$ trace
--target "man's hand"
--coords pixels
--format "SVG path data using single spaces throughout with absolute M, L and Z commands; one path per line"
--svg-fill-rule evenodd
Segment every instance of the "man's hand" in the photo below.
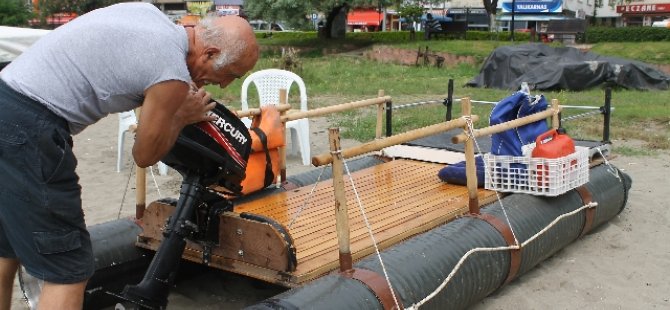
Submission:
M 211 110 L 215 107 L 216 103 L 211 101 L 211 95 L 202 88 L 198 88 L 193 84 L 191 84 L 185 100 L 178 108 L 175 114 L 175 118 L 180 120 L 184 125 L 182 128 L 187 125 L 203 121 L 211 121 L 215 120 L 215 116 L 208 116 L 207 112 Z
M 133 148 L 133 156 L 138 166 L 145 167 L 155 164 L 171 149 L 182 129 L 189 124 L 205 121 L 214 121 L 214 116 L 208 116 L 207 112 L 214 108 L 215 103 L 210 102 L 211 95 L 202 89 L 198 89 L 182 81 L 171 80 L 154 85 L 146 90 L 145 98 L 140 115 L 136 138 Z

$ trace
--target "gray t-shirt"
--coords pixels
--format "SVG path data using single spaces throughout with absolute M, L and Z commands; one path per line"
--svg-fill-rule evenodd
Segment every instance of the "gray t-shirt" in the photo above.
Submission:
M 184 28 L 173 23 L 159 10 L 151 4 L 141 3 L 123 3 L 89 12 L 58 28 L 38 41 L 29 49 L 17 58 L 0 73 L 0 77 L 13 89 L 33 99 L 43 103 L 51 110 L 69 122 L 71 133 L 75 134 L 109 114 L 134 109 L 143 102 L 145 90 L 155 84 L 169 80 L 191 81 L 186 62 L 188 47 L 188 37 Z

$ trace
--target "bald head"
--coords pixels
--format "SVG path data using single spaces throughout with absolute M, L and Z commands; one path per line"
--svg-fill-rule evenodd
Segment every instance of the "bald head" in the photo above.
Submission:
M 246 20 L 237 16 L 229 15 L 221 17 L 207 17 L 202 19 L 198 25 L 198 34 L 206 47 L 217 47 L 221 52 L 214 61 L 214 70 L 218 70 L 223 67 L 239 60 L 244 56 L 258 59 L 258 45 L 252 28 Z

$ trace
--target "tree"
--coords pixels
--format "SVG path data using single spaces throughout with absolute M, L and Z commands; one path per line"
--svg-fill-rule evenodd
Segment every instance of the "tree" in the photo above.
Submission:
M 23 26 L 27 24 L 29 20 L 33 17 L 31 5 L 22 0 L 2 0 L 0 3 L 0 25 L 15 26 Z
M 423 6 L 415 4 L 409 4 L 405 5 L 401 5 L 399 8 L 399 12 L 398 12 L 401 17 L 405 18 L 407 23 L 419 22 L 425 10 Z
M 497 4 L 498 0 L 483 0 L 483 3 L 486 11 L 489 17 L 490 23 L 490 31 L 493 31 L 497 28 L 495 15 L 496 15 Z
M 189 13 L 194 15 L 205 16 L 208 10 L 212 7 L 213 3 L 212 1 L 200 1 L 196 2 L 187 2 L 187 10 Z
M 590 24 L 593 26 L 595 26 L 597 22 L 597 9 L 603 7 L 603 1 L 601 0 L 595 0 L 594 2 L 593 13 L 590 20 Z
M 245 0 L 245 10 L 251 19 L 263 19 L 267 21 L 285 21 L 290 23 L 294 23 L 299 21 L 306 22 L 307 16 L 311 15 L 314 11 L 323 12 L 326 17 L 326 21 L 323 31 L 326 38 L 331 38 L 333 33 L 332 29 L 342 26 L 337 23 L 339 14 L 348 12 L 349 8 L 364 7 L 369 7 L 382 8 L 398 2 L 389 0 L 284 0 Z
M 47 17 L 52 15 L 56 13 L 75 13 L 80 14 L 87 1 L 85 0 L 39 0 L 36 9 L 39 20 L 42 25 L 46 25 L 46 21 Z
M 303 28 L 309 21 L 306 16 L 311 15 L 312 8 L 311 5 L 308 1 L 292 0 L 246 0 L 244 9 L 250 20 L 251 19 L 261 19 L 270 23 L 279 21 L 287 23 L 290 26 L 296 28 Z
M 93 10 L 121 2 L 125 2 L 125 0 L 39 0 L 36 9 L 39 20 L 42 25 L 46 25 L 46 18 L 56 13 L 76 13 L 77 15 L 81 15 Z
M 75 12 L 80 15 L 91 11 L 100 8 L 123 2 L 127 2 L 127 0 L 78 0 L 81 4 Z M 73 1 L 78 1 L 76 0 L 70 0 Z M 53 1 L 49 0 L 47 1 Z

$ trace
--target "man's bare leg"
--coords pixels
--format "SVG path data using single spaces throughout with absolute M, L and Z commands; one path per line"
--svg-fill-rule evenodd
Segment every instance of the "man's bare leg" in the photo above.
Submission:
M 40 310 L 59 309 L 57 310 L 80 310 L 83 305 L 84 292 L 87 281 L 71 284 L 57 284 L 45 282 L 40 296 L 39 307 Z
M 12 292 L 13 288 L 14 280 L 15 276 L 19 263 L 17 259 L 5 258 L 0 257 L 0 310 L 9 310 L 11 305 Z

